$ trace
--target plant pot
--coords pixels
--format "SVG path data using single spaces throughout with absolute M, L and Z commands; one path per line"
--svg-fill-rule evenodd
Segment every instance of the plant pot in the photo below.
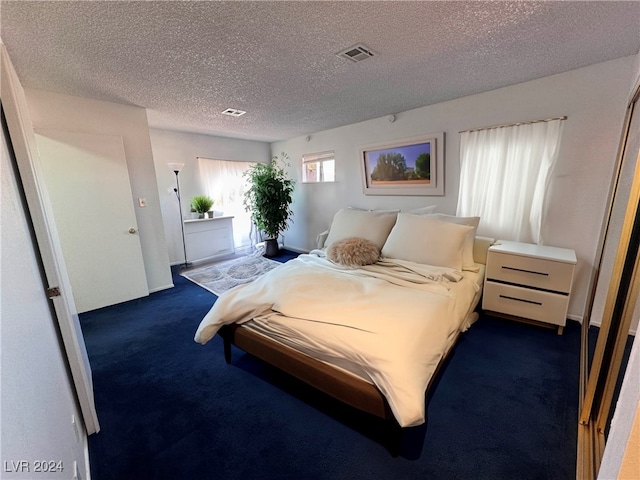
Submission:
M 267 257 L 273 257 L 278 255 L 279 251 L 279 247 L 277 239 L 269 239 L 265 240 L 265 251 L 264 256 Z

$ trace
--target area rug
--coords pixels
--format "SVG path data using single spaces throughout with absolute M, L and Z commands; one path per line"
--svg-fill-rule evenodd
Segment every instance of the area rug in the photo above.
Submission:
M 281 263 L 261 256 L 255 256 L 244 257 L 208 265 L 187 270 L 181 273 L 182 276 L 213 293 L 218 296 L 233 287 L 253 281 L 261 275 L 282 264 Z

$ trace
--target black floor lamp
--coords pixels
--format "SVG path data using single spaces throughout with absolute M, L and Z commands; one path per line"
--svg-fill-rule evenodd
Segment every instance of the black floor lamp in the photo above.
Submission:
M 176 179 L 176 186 L 174 189 L 178 200 L 179 206 L 180 222 L 184 255 L 184 262 L 181 266 L 181 268 L 187 268 L 191 266 L 191 265 L 187 260 L 186 244 L 185 240 L 184 227 L 183 215 L 182 211 L 180 190 L 178 177 L 179 173 L 182 169 L 184 167 L 184 163 L 168 163 L 169 168 L 175 173 Z

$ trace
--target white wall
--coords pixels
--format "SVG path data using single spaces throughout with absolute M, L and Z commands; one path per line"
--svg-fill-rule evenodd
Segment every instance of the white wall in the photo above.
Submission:
M 171 264 L 183 263 L 184 259 L 178 205 L 173 189 L 176 185 L 175 175 L 166 164 L 175 162 L 186 164 L 179 175 L 183 211 L 185 218 L 189 218 L 190 200 L 196 195 L 204 194 L 199 182 L 196 156 L 220 160 L 262 162 L 268 161 L 270 157 L 270 147 L 269 143 L 171 131 L 150 128 L 150 135 L 158 183 L 158 192 Z
M 132 193 L 149 290 L 152 292 L 173 286 L 171 275 L 157 188 L 156 175 L 153 160 L 146 111 L 142 108 L 30 89 L 25 89 L 26 96 L 34 128 L 51 128 L 73 132 L 91 133 L 122 136 L 130 179 Z M 146 198 L 147 206 L 143 208 L 137 204 L 137 198 Z
M 627 150 L 622 161 L 620 176 L 616 189 L 613 207 L 602 258 L 602 266 L 600 270 L 597 286 L 594 298 L 594 303 L 590 320 L 592 324 L 598 325 L 602 323 L 603 315 L 613 271 L 630 196 L 639 153 L 638 148 L 640 144 L 640 131 L 638 127 L 640 123 L 640 112 L 638 108 L 640 102 L 637 101 L 627 141 Z M 640 82 L 640 53 L 636 58 L 636 64 L 634 69 L 636 73 L 629 87 L 628 101 L 632 99 L 636 85 Z M 640 302 L 637 302 L 634 312 L 634 321 L 630 330 L 635 334 L 640 316 Z
M 543 235 L 546 244 L 575 249 L 578 259 L 575 281 L 569 308 L 570 318 L 581 319 L 584 312 L 610 180 L 614 166 L 626 104 L 636 60 L 635 55 L 536 80 L 397 114 L 395 123 L 391 123 L 384 117 L 313 134 L 308 142 L 302 137 L 272 144 L 272 153 L 287 152 L 297 163 L 291 170 L 292 177 L 298 181 L 294 195 L 294 222 L 285 234 L 285 246 L 303 250 L 313 249 L 316 235 L 328 227 L 335 211 L 348 205 L 371 208 L 406 208 L 437 204 L 437 211 L 454 214 L 456 210 L 459 179 L 459 130 L 567 115 L 557 167 L 553 173 L 548 195 L 548 211 L 544 220 Z M 410 137 L 435 132 L 445 132 L 445 195 L 438 197 L 409 197 L 363 196 L 359 158 L 359 148 L 364 145 Z M 336 182 L 327 184 L 301 184 L 301 154 L 334 150 L 336 155 Z
M 24 204 L 21 199 L 22 187 L 18 185 L 7 147 L 7 140 L 2 132 L 1 149 L 1 204 L 0 271 L 1 299 L 0 345 L 1 359 L 0 414 L 2 478 L 72 478 L 74 461 L 78 462 L 79 473 L 87 479 L 88 467 L 86 437 L 82 424 L 82 414 L 78 409 L 55 319 L 44 293 L 45 285 L 39 265 L 35 243 L 30 233 Z M 34 462 L 43 459 L 61 461 L 64 471 L 49 474 L 33 473 Z M 28 461 L 32 473 L 7 473 L 4 462 L 8 462 L 9 470 L 13 470 L 10 461 Z M 77 437 L 72 422 L 72 416 L 76 417 L 79 431 Z

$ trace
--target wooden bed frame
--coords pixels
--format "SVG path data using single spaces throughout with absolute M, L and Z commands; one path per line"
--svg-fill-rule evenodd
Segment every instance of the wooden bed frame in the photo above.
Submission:
M 266 337 L 240 324 L 224 325 L 217 333 L 223 338 L 225 362 L 231 364 L 231 346 L 233 345 L 345 404 L 384 420 L 390 425 L 392 437 L 389 441 L 388 449 L 395 456 L 403 453 L 406 438 L 410 437 L 423 442 L 426 425 L 427 409 L 425 404 L 425 424 L 418 427 L 401 428 L 396 420 L 386 399 L 379 389 L 372 384 Z M 433 386 L 458 341 L 461 332 L 459 332 L 439 363 L 427 386 L 425 394 L 425 403 L 427 403 Z M 474 246 L 474 258 L 481 263 L 486 264 L 486 257 L 489 246 L 494 243 L 494 239 L 486 237 L 477 237 Z M 417 430 L 423 432 L 417 437 L 406 432 Z M 476 316 L 482 301 L 478 299 L 474 312 Z M 319 237 L 319 249 L 325 241 Z M 422 448 L 421 442 L 418 448 Z
M 387 401 L 385 397 L 374 385 L 279 343 L 238 324 L 224 325 L 219 332 L 223 339 L 225 360 L 228 365 L 231 361 L 231 344 L 304 382 L 334 398 L 351 406 L 385 420 L 395 420 Z
M 240 324 L 224 325 L 218 332 L 223 340 L 225 363 L 231 364 L 231 346 L 233 345 L 341 402 L 385 421 L 387 425 L 385 445 L 393 456 L 401 456 L 413 459 L 420 455 L 426 431 L 426 418 L 423 426 L 403 428 L 399 426 L 384 395 L 372 384 L 275 341 Z M 439 363 L 426 389 L 425 398 L 426 403 L 433 384 L 457 343 L 460 331 Z

